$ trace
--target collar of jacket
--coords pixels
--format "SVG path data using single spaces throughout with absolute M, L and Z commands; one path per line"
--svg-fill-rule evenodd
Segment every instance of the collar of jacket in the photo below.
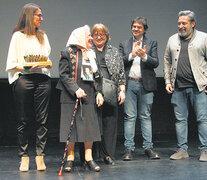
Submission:
M 104 46 L 104 51 L 106 52 L 107 49 L 112 49 L 112 45 L 107 42 Z M 95 52 L 96 48 L 96 47 L 94 43 L 92 43 L 92 48 Z
M 189 43 L 193 41 L 196 36 L 197 32 L 196 28 L 195 30 L 194 28 L 193 34 L 191 38 Z M 177 32 L 178 40 L 181 41 L 179 34 Z
M 108 70 L 110 75 L 112 76 L 113 74 L 113 70 L 110 64 L 111 64 L 111 59 L 113 55 L 112 55 L 111 51 L 113 47 L 112 46 L 112 45 L 107 42 L 104 47 L 105 57 L 106 66 Z M 96 48 L 93 42 L 92 48 L 95 52 Z

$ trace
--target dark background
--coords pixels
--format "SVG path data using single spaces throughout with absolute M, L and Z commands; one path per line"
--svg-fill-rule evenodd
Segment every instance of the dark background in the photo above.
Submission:
M 153 132 L 153 136 L 154 142 L 158 141 L 175 140 L 176 137 L 175 134 L 174 117 L 170 100 L 170 96 L 165 91 L 164 79 L 160 77 L 161 78 L 157 78 L 158 84 L 158 90 L 159 91 L 155 92 L 153 108 L 152 112 Z M 0 145 L 16 145 L 16 123 L 15 116 L 13 99 L 12 94 L 12 86 L 8 84 L 7 79 L 1 79 L 0 82 L 1 87 L 0 90 L 0 100 L 1 98 L 0 105 Z M 48 133 L 48 142 L 59 142 L 59 126 L 60 112 L 59 95 L 59 91 L 55 87 L 58 80 L 57 78 L 52 78 L 52 92 L 51 96 L 49 116 L 47 125 L 49 130 Z M 197 126 L 195 122 L 194 114 L 191 110 L 189 117 L 189 138 L 197 138 Z M 118 129 L 118 138 L 123 142 L 123 110 L 121 105 L 119 110 Z M 136 126 L 136 132 L 138 140 L 136 141 L 142 141 L 140 127 L 140 123 L 141 122 L 137 121 Z M 35 139 L 34 124 L 31 118 L 30 129 L 31 127 L 30 134 L 30 139 L 34 141 Z

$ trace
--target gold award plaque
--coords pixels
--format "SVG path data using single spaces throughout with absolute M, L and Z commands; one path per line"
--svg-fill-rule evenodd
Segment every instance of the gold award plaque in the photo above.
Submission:
M 36 55 L 26 55 L 28 56 L 24 56 L 25 63 L 24 61 L 24 67 L 32 66 L 36 65 L 51 66 L 52 64 L 52 62 L 50 61 L 48 61 L 48 57 L 44 56 Z

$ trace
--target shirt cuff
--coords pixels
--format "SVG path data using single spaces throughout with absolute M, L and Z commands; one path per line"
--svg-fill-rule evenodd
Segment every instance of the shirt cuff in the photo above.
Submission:
M 130 61 L 134 59 L 132 56 L 132 53 L 130 53 L 128 59 L 128 61 Z
M 143 62 L 147 61 L 147 57 L 148 57 L 146 53 L 145 59 L 144 57 L 142 60 Z

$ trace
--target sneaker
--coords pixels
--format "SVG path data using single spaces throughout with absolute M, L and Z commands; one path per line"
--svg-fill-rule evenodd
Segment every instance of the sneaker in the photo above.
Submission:
M 203 150 L 202 149 L 201 154 L 199 160 L 199 161 L 203 162 L 207 162 L 207 151 Z
M 187 152 L 187 151 L 182 150 L 178 150 L 177 152 L 170 156 L 171 161 L 172 160 L 176 160 L 188 158 L 189 156 Z

